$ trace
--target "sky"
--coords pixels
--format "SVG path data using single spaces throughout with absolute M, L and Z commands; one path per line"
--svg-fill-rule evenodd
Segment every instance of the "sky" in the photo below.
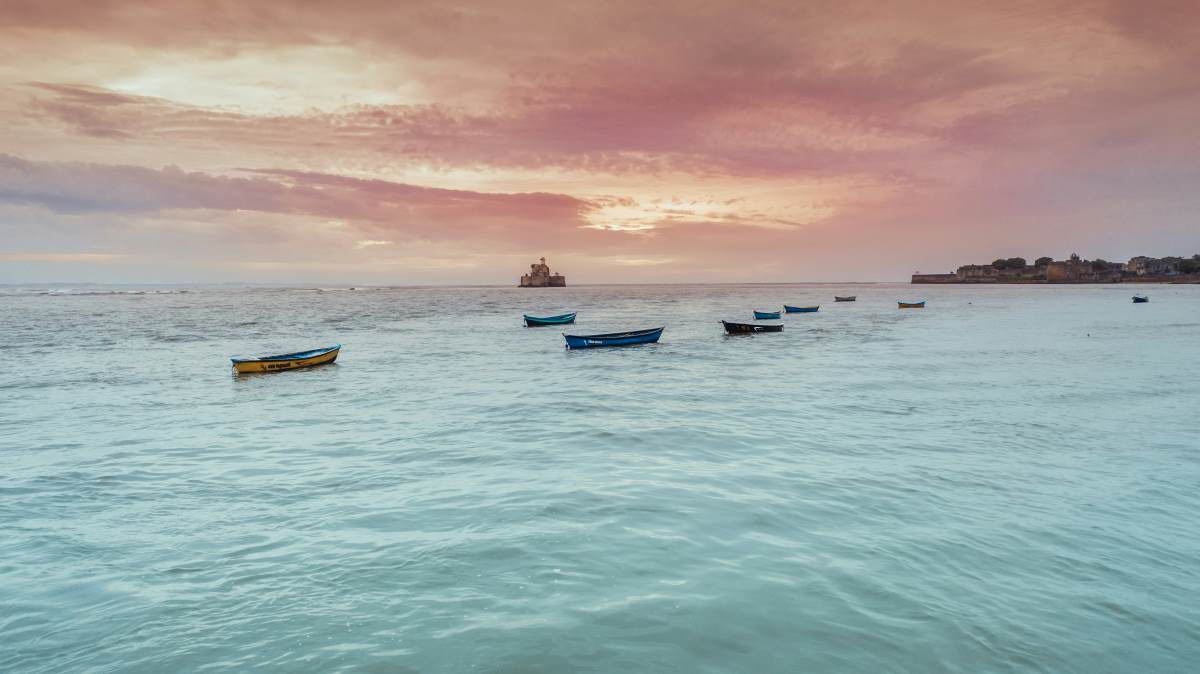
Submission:
M 509 284 L 542 255 L 572 283 L 849 281 L 896 280 L 1006 256 L 1113 259 L 1200 253 L 1200 3 L 1193 0 L 875 2 L 635 1 L 575 2 L 374 0 L 229 2 L 218 0 L 5 0 L 0 3 L 0 282 Z

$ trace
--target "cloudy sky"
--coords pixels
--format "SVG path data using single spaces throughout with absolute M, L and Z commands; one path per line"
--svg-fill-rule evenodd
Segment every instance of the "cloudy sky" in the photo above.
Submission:
M 1200 1 L 956 2 L 554 1 L 353 0 L 288 2 L 3 0 L 0 4 L 0 282 L 190 282 L 509 283 L 540 254 L 573 282 L 892 280 L 1000 257 L 1080 254 L 1111 259 L 1200 252 Z

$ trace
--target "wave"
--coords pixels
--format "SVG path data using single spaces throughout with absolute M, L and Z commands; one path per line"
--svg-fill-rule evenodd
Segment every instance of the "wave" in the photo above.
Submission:
M 133 296 L 148 295 L 170 295 L 187 294 L 191 291 L 184 289 L 90 289 L 56 288 L 51 289 L 41 288 L 9 288 L 0 290 L 0 296 L 110 296 L 129 295 Z

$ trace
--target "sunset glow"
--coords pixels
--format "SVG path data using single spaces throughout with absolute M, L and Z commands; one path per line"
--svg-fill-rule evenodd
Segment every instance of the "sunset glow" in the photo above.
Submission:
M 1119 260 L 1134 255 L 1192 254 L 1200 245 L 1200 4 L 1187 2 L 877 3 L 617 3 L 445 2 L 238 3 L 18 2 L 0 4 L 0 282 L 184 282 L 509 283 L 542 254 L 575 283 L 608 282 L 891 280 L 999 257 L 1080 254 Z

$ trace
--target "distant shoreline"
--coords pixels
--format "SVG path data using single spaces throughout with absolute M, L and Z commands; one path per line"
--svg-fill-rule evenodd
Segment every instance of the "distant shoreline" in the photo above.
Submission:
M 1126 283 L 1191 284 L 1200 283 L 1200 254 L 1187 258 L 1175 256 L 1160 258 L 1137 256 L 1124 263 L 1112 262 L 1102 259 L 1086 260 L 1073 253 L 1067 260 L 1056 261 L 1049 257 L 1040 257 L 1031 265 L 1022 257 L 1000 258 L 989 264 L 971 264 L 960 266 L 955 272 L 942 274 L 913 274 L 910 282 L 914 284 L 1109 284 Z
M 910 282 L 912 284 L 969 285 L 1111 285 L 1145 283 L 1150 284 L 1200 284 L 1200 274 L 1156 277 L 1135 277 L 1126 279 L 1104 280 L 1062 280 L 1030 279 L 964 279 L 955 274 L 914 274 Z

